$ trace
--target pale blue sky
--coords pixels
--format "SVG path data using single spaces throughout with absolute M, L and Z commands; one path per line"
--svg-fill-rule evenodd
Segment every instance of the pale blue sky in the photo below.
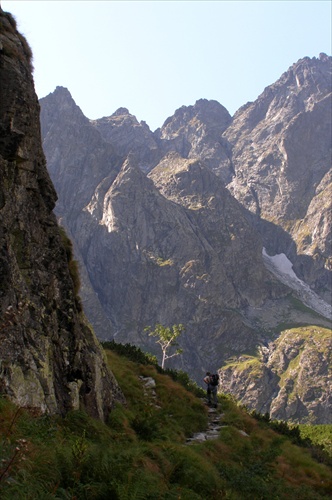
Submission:
M 318 58 L 320 51 L 331 55 L 331 0 L 239 1 L 191 1 L 89 0 L 59 1 L 1 0 L 2 9 L 11 12 L 16 18 L 19 29 L 27 38 L 34 55 L 34 76 L 37 95 L 41 98 L 54 91 L 58 85 L 68 88 L 77 104 L 86 116 L 93 119 L 111 115 L 120 107 L 125 107 L 140 120 L 145 120 L 153 131 L 158 127 L 182 105 L 191 105 L 201 98 L 218 100 L 232 114 L 246 102 L 255 100 L 265 87 L 275 82 L 294 62 L 306 56 Z

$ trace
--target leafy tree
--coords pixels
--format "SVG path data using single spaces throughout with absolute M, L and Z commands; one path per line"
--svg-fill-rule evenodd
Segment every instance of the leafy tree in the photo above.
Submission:
M 165 327 L 157 322 L 153 331 L 150 326 L 144 329 L 144 331 L 149 332 L 149 336 L 159 337 L 156 343 L 160 345 L 162 350 L 162 361 L 161 366 L 164 370 L 164 365 L 166 360 L 182 353 L 184 351 L 178 347 L 172 354 L 168 354 L 168 350 L 172 347 L 176 347 L 178 345 L 177 340 L 180 335 L 186 328 L 181 324 L 175 325 L 172 327 Z

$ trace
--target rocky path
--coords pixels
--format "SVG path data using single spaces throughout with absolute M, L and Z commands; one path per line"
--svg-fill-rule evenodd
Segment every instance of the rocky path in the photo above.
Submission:
M 187 439 L 186 444 L 195 444 L 204 442 L 204 441 L 216 439 L 219 437 L 219 432 L 222 427 L 221 422 L 223 415 L 219 408 L 214 408 L 210 407 L 208 410 L 208 426 L 206 430 L 202 432 L 196 433 L 194 435 Z
M 222 413 L 220 407 L 215 408 L 211 407 L 208 408 L 208 425 L 205 431 L 199 432 L 194 434 L 186 440 L 186 445 L 201 443 L 210 440 L 217 439 L 219 436 L 220 429 L 225 426 L 221 425 L 221 420 L 224 414 Z M 138 376 L 143 386 L 145 396 L 149 399 L 151 404 L 157 408 L 161 408 L 156 404 L 156 381 L 151 377 Z M 202 401 L 206 402 L 204 398 Z

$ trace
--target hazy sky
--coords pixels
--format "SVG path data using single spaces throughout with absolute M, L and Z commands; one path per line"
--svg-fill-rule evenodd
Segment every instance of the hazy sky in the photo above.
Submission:
M 165 1 L 67 0 L 57 1 L 1 0 L 1 8 L 15 15 L 20 32 L 26 36 L 34 55 L 34 75 L 36 91 L 39 98 L 46 96 L 58 86 L 67 87 L 76 103 L 87 117 L 93 119 L 111 115 L 120 107 L 126 107 L 139 120 L 145 120 L 153 131 L 158 127 L 182 105 L 191 105 L 201 98 L 218 100 L 232 114 L 246 102 L 255 100 L 265 87 L 273 83 L 294 63 L 305 56 L 318 57 L 321 51 L 331 55 L 331 4 L 330 0 L 236 1 L 211 1 L 169 0 Z

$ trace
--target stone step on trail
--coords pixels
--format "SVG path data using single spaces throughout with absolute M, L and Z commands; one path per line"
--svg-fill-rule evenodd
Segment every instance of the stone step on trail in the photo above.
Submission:
M 224 414 L 219 411 L 218 412 L 218 408 L 211 408 L 211 406 L 208 410 L 208 425 L 205 431 L 193 434 L 194 435 L 187 439 L 186 443 L 187 445 L 192 444 L 196 444 L 204 442 L 208 440 L 213 440 L 218 438 L 220 430 L 223 426 L 221 424 L 221 419 Z

